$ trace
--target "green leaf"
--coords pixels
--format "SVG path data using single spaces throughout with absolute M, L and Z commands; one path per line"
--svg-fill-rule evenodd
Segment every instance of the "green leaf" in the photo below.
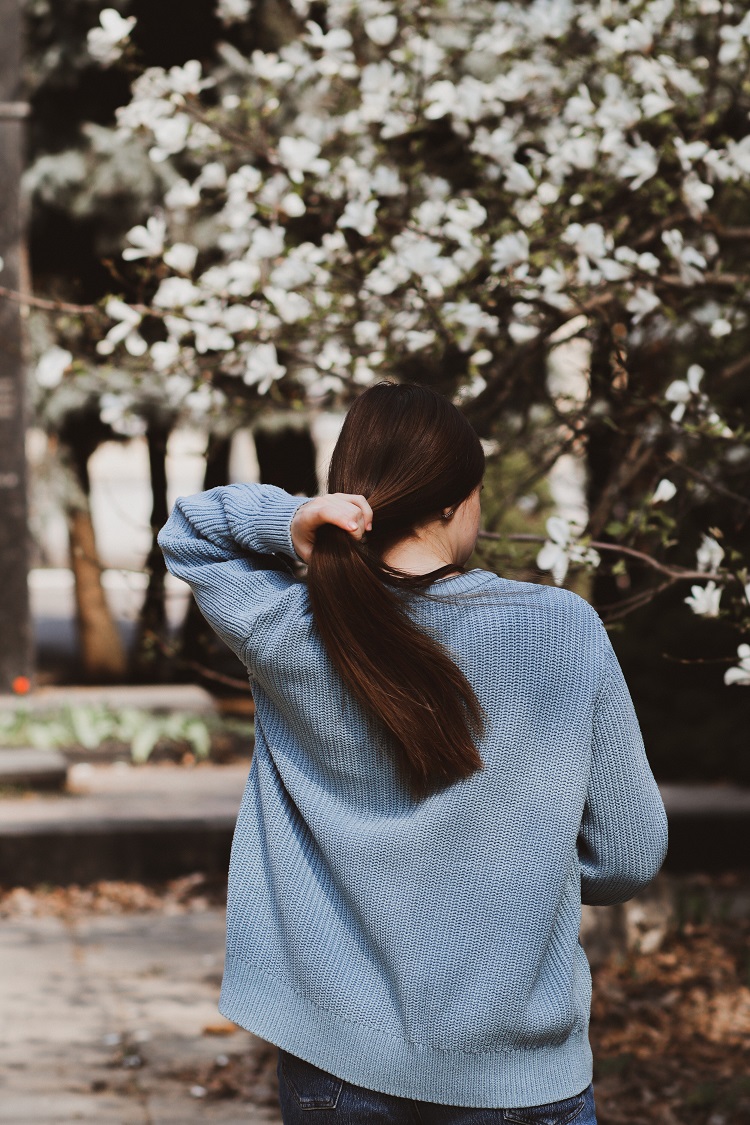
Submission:
M 209 757 L 211 743 L 211 739 L 209 730 L 205 723 L 197 719 L 191 719 L 185 725 L 183 733 L 185 738 L 190 744 L 197 758 L 202 759 Z
M 146 719 L 141 727 L 136 731 L 131 740 L 131 756 L 134 762 L 146 762 L 149 758 L 161 736 L 160 726 L 156 722 Z

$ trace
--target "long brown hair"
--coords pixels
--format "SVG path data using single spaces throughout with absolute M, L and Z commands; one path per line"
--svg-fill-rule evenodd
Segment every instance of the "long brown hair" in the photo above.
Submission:
M 484 765 L 472 737 L 484 732 L 485 715 L 468 680 L 444 647 L 411 620 L 402 591 L 412 596 L 426 593 L 426 587 L 443 575 L 465 569 L 452 563 L 424 575 L 410 575 L 383 562 L 381 555 L 418 526 L 440 516 L 444 507 L 455 508 L 479 486 L 486 467 L 481 441 L 459 409 L 433 389 L 419 384 L 382 381 L 362 392 L 349 409 L 330 461 L 326 492 L 364 495 L 373 510 L 373 529 L 360 540 L 333 524 L 319 526 L 308 566 L 307 583 L 314 622 L 329 657 L 355 697 L 392 737 L 397 767 L 415 800 L 438 788 L 469 776 Z

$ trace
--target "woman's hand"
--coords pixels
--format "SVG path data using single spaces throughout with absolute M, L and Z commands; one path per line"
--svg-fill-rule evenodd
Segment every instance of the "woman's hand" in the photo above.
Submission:
M 306 564 L 309 560 L 314 546 L 316 529 L 323 524 L 330 523 L 349 532 L 357 539 L 361 539 L 365 533 L 372 528 L 373 512 L 366 498 L 361 495 L 335 493 L 316 497 L 301 505 L 294 514 L 290 527 L 292 540 L 296 553 Z

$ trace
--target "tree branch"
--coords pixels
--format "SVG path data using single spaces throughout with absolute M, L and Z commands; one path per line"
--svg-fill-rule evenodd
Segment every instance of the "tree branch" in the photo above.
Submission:
M 94 313 L 100 311 L 96 305 L 81 305 L 41 298 L 0 286 L 0 298 L 4 298 L 19 304 L 35 307 L 48 311 L 56 311 L 82 315 Z
M 718 572 L 703 572 L 675 565 L 669 566 L 638 550 L 624 545 L 592 540 L 587 540 L 585 545 L 600 551 L 607 551 L 623 554 L 633 558 L 668 576 L 671 581 L 686 580 L 700 581 L 711 580 L 724 583 L 741 580 L 734 574 Z M 515 533 L 503 534 L 480 531 L 479 538 L 500 541 L 525 541 L 545 543 L 548 537 L 529 533 Z

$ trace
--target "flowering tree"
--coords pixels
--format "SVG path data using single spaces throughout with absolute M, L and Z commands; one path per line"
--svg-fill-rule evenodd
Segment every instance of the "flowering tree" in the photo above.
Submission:
M 748 66 L 750 18 L 739 5 L 710 0 L 492 2 L 356 0 L 291 0 L 271 50 L 240 50 L 249 0 L 218 0 L 228 35 L 208 64 L 146 69 L 133 81 L 131 101 L 116 114 L 121 143 L 141 142 L 165 186 L 158 208 L 130 230 L 122 255 L 122 286 L 89 322 L 97 354 L 129 372 L 129 390 L 102 389 L 108 422 L 127 430 L 146 396 L 157 394 L 176 418 L 191 415 L 210 427 L 268 404 L 342 404 L 383 375 L 428 381 L 453 396 L 488 443 L 525 442 L 541 476 L 567 450 L 587 458 L 589 515 L 586 528 L 552 516 L 535 562 L 561 584 L 572 562 L 608 575 L 620 602 L 611 615 L 626 613 L 676 582 L 692 584 L 684 600 L 692 612 L 750 627 L 747 521 L 750 472 L 744 374 L 749 370 L 746 255 L 750 170 Z M 105 65 L 137 62 L 137 22 L 106 8 L 89 34 L 89 51 Z M 549 384 L 549 358 L 562 342 L 578 337 L 590 349 L 585 388 L 574 394 Z M 742 644 L 725 682 L 750 684 L 749 646 Z M 55 376 L 61 384 L 77 375 L 72 353 Z M 710 507 L 712 526 L 695 527 Z

